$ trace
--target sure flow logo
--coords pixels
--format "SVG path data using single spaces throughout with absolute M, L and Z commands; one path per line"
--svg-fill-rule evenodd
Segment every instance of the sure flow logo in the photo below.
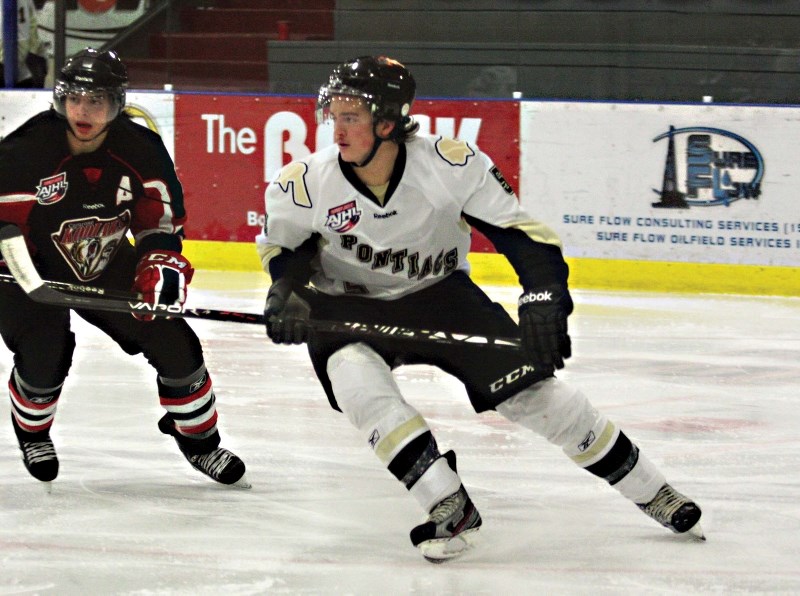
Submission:
M 750 141 L 733 132 L 711 127 L 695 127 L 677 128 L 670 126 L 669 131 L 654 138 L 653 143 L 668 138 L 666 162 L 661 190 L 653 189 L 660 197 L 660 201 L 651 205 L 656 208 L 688 208 L 692 206 L 727 206 L 740 199 L 754 200 L 759 198 L 764 171 L 764 162 L 760 152 Z

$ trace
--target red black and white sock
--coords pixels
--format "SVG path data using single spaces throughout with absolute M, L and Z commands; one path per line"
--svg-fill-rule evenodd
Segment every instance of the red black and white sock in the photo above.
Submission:
M 30 439 L 36 436 L 47 436 L 53 423 L 59 398 L 63 384 L 54 387 L 46 388 L 35 387 L 25 382 L 14 367 L 9 380 L 9 392 L 13 420 L 18 434 L 33 435 Z

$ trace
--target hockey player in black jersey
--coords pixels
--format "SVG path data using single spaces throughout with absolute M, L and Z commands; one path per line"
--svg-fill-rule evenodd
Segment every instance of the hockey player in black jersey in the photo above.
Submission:
M 39 273 L 46 279 L 138 292 L 152 304 L 183 304 L 194 269 L 181 253 L 186 216 L 181 186 L 171 159 L 159 135 L 132 121 L 123 111 L 128 80 L 126 67 L 115 52 L 86 49 L 69 58 L 55 81 L 52 108 L 30 119 L 0 142 L 0 226 L 12 224 L 21 228 Z M 157 424 L 160 430 L 176 439 L 179 449 L 193 467 L 219 483 L 247 486 L 242 459 L 220 446 L 215 397 L 199 339 L 183 319 L 142 320 L 125 313 L 75 310 L 76 314 L 108 335 L 129 355 L 143 354 L 157 373 L 156 383 L 161 404 L 167 412 Z M 58 475 L 59 463 L 50 434 L 62 388 L 71 365 L 75 342 L 68 309 L 35 303 L 16 285 L 0 285 L 0 334 L 15 358 L 9 381 L 12 422 L 27 470 L 40 481 L 52 481 Z M 135 246 L 125 236 L 131 233 Z M 0 271 L 8 271 L 0 260 Z
M 416 90 L 412 75 L 401 63 L 385 57 L 361 57 L 337 66 L 318 95 L 317 120 L 332 119 L 335 144 L 283 168 L 266 190 L 267 225 L 256 241 L 263 265 L 273 280 L 265 305 L 268 335 L 275 343 L 307 343 L 311 359 L 332 406 L 345 414 L 391 473 L 401 481 L 430 517 L 411 531 L 411 540 L 428 560 L 437 562 L 457 556 L 471 545 L 483 521 L 457 473 L 454 451 L 442 453 L 426 420 L 401 396 L 391 370 L 403 364 L 430 364 L 460 379 L 476 412 L 493 410 L 557 444 L 578 466 L 607 481 L 651 517 L 674 532 L 701 535 L 699 506 L 676 490 L 619 427 L 592 406 L 582 392 L 553 376 L 572 352 L 566 322 L 574 306 L 568 288 L 568 271 L 556 233 L 527 214 L 491 159 L 472 144 L 448 138 L 421 136 L 409 114 Z M 514 267 L 524 291 L 519 300 L 519 325 L 469 278 L 470 225 L 482 232 Z M 308 318 L 441 330 L 480 336 L 520 336 L 525 351 L 510 353 L 485 344 L 466 343 L 443 346 L 422 341 L 367 339 L 352 334 L 312 331 Z

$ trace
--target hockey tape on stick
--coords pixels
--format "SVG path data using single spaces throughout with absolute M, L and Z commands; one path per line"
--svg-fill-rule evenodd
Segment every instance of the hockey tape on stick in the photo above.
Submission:
M 23 236 L 18 228 L 13 225 L 5 225 L 0 230 L 0 249 L 7 266 L 14 276 L 16 281 L 27 295 L 31 295 L 38 291 L 43 285 L 43 281 L 33 265 Z
M 344 333 L 355 335 L 362 335 L 374 338 L 395 339 L 428 343 L 438 343 L 444 345 L 461 345 L 466 344 L 490 346 L 496 348 L 513 351 L 520 351 L 520 339 L 512 337 L 494 337 L 438 330 L 428 330 L 398 326 L 355 322 L 342 322 L 311 319 L 310 324 L 314 331 Z
M 173 317 L 255 324 L 265 324 L 264 314 L 208 309 L 186 308 L 176 305 L 151 304 L 143 301 L 138 294 L 64 282 L 48 281 L 41 278 L 31 258 L 20 230 L 13 224 L 0 228 L 0 250 L 12 276 L 0 274 L 0 282 L 17 283 L 29 297 L 36 302 L 68 308 L 147 314 L 162 317 Z M 319 320 L 311 320 L 309 324 L 315 331 L 348 334 L 378 339 L 391 339 L 448 345 L 475 344 L 516 351 L 520 349 L 520 339 L 511 337 L 492 337 L 437 330 L 428 330 L 389 325 Z

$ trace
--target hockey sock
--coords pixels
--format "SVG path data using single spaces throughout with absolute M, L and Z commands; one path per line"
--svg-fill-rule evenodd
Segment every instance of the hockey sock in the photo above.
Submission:
M 597 414 L 593 426 L 577 444 L 565 446 L 564 451 L 575 463 L 594 475 L 603 479 L 635 503 L 647 503 L 653 498 L 665 481 L 664 477 L 629 438 L 626 434 L 604 416 Z
M 410 406 L 404 403 L 397 405 L 372 426 L 368 439 L 376 454 L 396 478 L 401 481 L 426 512 L 430 511 L 438 502 L 457 491 L 462 484 L 459 477 L 439 451 L 433 435 L 422 417 Z
M 170 379 L 159 376 L 157 381 L 161 405 L 167 410 L 167 417 L 158 424 L 162 431 L 175 437 L 183 450 L 196 454 L 206 453 L 219 445 L 220 439 L 217 427 L 217 414 L 215 406 L 215 398 L 210 377 L 204 365 L 193 374 L 183 379 Z
M 366 344 L 357 343 L 346 346 L 330 357 L 327 370 L 338 404 L 354 426 L 364 434 L 368 443 L 378 457 L 394 476 L 404 484 L 427 513 L 438 502 L 457 491 L 461 484 L 459 477 L 440 454 L 426 421 L 414 408 L 405 402 L 386 362 Z
M 437 504 L 457 491 L 461 486 L 461 480 L 456 471 L 444 455 L 439 453 L 435 440 L 432 435 L 428 434 L 428 440 L 420 454 L 410 467 L 401 480 L 406 486 L 411 494 L 426 512 L 430 512 Z
M 637 446 L 614 424 L 592 406 L 582 392 L 554 378 L 544 380 L 521 392 L 497 406 L 497 411 L 506 417 L 540 434 L 552 443 L 559 446 L 578 466 L 603 479 L 616 488 L 625 496 L 637 503 L 649 502 L 666 480 L 650 461 L 640 454 Z
M 29 441 L 35 440 L 37 436 L 47 436 L 53 423 L 58 401 L 63 384 L 50 388 L 40 388 L 34 387 L 25 382 L 19 375 L 15 367 L 9 379 L 9 394 L 15 431 L 18 437 Z

